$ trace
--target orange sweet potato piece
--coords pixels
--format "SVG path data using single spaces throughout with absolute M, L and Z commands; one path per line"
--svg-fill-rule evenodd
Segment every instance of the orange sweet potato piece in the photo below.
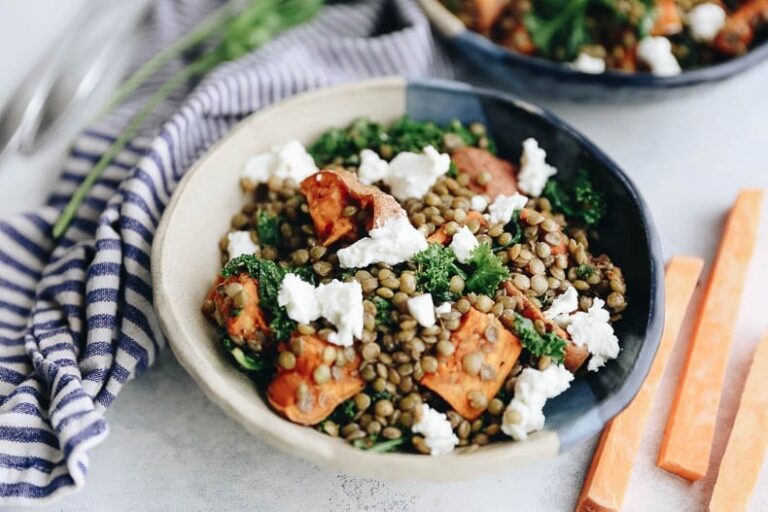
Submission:
M 473 308 L 463 317 L 460 327 L 450 336 L 455 348 L 453 355 L 440 357 L 437 373 L 428 373 L 421 379 L 420 383 L 438 394 L 466 419 L 473 420 L 482 414 L 483 410 L 472 406 L 467 398 L 468 393 L 479 389 L 489 401 L 496 395 L 514 366 L 522 350 L 522 346 L 518 338 L 504 327 L 493 315 L 483 313 Z M 464 370 L 464 357 L 474 352 L 481 354 L 483 362 L 479 375 L 471 375 Z
M 659 467 L 692 481 L 704 478 L 708 472 L 720 400 L 725 383 L 727 364 L 732 345 L 741 300 L 754 250 L 757 244 L 764 193 L 763 189 L 746 189 L 740 193 L 728 217 L 695 323 L 690 345 L 667 422 L 657 461 Z
M 452 236 L 447 234 L 445 227 L 445 225 L 441 225 L 434 233 L 427 238 L 428 243 L 438 243 L 445 245 L 451 241 Z M 469 221 L 476 218 L 484 227 L 489 223 L 482 214 L 476 211 L 469 211 L 463 226 Z
M 302 345 L 302 353 L 296 356 L 296 365 L 291 371 L 281 367 L 267 389 L 268 400 L 272 407 L 292 422 L 305 425 L 314 425 L 325 419 L 337 406 L 363 389 L 364 383 L 358 373 L 359 359 L 357 355 L 353 361 L 348 361 L 344 367 L 332 366 L 332 376 L 325 384 L 318 384 L 313 375 L 316 369 L 323 364 L 323 351 L 329 346 L 341 350 L 316 336 L 308 335 L 296 335 L 291 344 L 298 343 Z M 279 347 L 279 351 L 287 350 L 285 343 Z
M 517 192 L 516 181 L 517 170 L 510 162 L 496 157 L 487 150 L 466 146 L 455 151 L 451 157 L 453 162 L 460 172 L 466 173 L 472 177 L 469 187 L 481 194 L 486 194 L 492 200 L 500 194 L 511 195 Z M 473 178 L 485 171 L 489 172 L 492 176 L 491 181 L 485 186 L 478 184 Z
M 215 308 L 212 319 L 219 325 L 225 328 L 232 341 L 239 345 L 246 341 L 253 340 L 270 332 L 267 322 L 259 305 L 258 281 L 244 272 L 227 278 L 219 277 L 209 292 L 208 299 L 213 301 Z
M 479 32 L 487 34 L 501 14 L 505 7 L 509 4 L 510 0 L 474 0 L 475 20 L 475 29 Z
M 567 369 L 574 373 L 581 367 L 589 355 L 587 347 L 574 344 L 571 340 L 567 332 L 550 320 L 545 317 L 540 309 L 521 291 L 513 285 L 511 281 L 504 282 L 504 288 L 508 296 L 514 297 L 523 304 L 523 309 L 521 314 L 533 321 L 540 320 L 544 322 L 548 332 L 554 331 L 556 335 L 565 340 L 566 344 L 564 363 Z
M 656 0 L 656 18 L 652 32 L 655 36 L 667 36 L 680 33 L 683 29 L 683 21 L 677 6 L 676 0 Z
M 323 170 L 305 179 L 300 186 L 300 190 L 306 197 L 317 236 L 326 247 L 341 239 L 352 241 L 359 239 L 363 232 L 380 226 L 392 217 L 405 215 L 405 212 L 395 198 L 381 191 L 377 187 L 363 184 L 350 172 L 333 170 Z M 354 216 L 348 217 L 343 215 L 343 209 L 351 205 L 366 213 L 364 220 Z
M 732 56 L 746 53 L 755 36 L 755 29 L 768 23 L 768 0 L 749 0 L 741 5 L 738 9 L 727 18 L 725 25 L 714 41 L 714 47 L 721 53 Z

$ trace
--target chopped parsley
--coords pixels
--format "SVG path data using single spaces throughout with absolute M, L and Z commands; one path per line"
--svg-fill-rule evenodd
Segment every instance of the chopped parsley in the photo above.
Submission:
M 532 321 L 516 313 L 515 328 L 516 333 L 525 349 L 536 357 L 549 356 L 554 362 L 559 364 L 563 362 L 565 353 L 566 341 L 559 337 L 553 331 L 542 335 L 536 330 Z
M 376 325 L 383 325 L 391 328 L 395 326 L 395 323 L 392 318 L 391 313 L 393 307 L 391 303 L 382 297 L 376 296 L 372 300 L 372 301 L 376 307 L 375 321 Z
M 277 247 L 281 239 L 280 225 L 283 220 L 281 216 L 273 215 L 263 210 L 258 213 L 256 229 L 259 237 L 259 241 L 263 244 Z
M 455 300 L 459 294 L 450 291 L 450 281 L 452 277 L 458 275 L 466 280 L 466 274 L 457 264 L 453 250 L 440 244 L 430 244 L 428 248 L 416 254 L 412 259 L 417 265 L 416 279 L 420 289 L 431 294 L 434 302 L 439 303 Z
M 465 292 L 482 294 L 493 297 L 500 283 L 508 279 L 510 274 L 507 268 L 497 256 L 492 251 L 490 244 L 484 242 L 477 247 L 472 252 L 468 263 L 473 269 L 468 279 L 465 280 Z
M 581 169 L 574 179 L 566 183 L 561 183 L 554 180 L 548 180 L 542 195 L 550 201 L 553 210 L 588 226 L 593 226 L 599 223 L 607 210 L 603 193 L 595 188 L 586 170 Z

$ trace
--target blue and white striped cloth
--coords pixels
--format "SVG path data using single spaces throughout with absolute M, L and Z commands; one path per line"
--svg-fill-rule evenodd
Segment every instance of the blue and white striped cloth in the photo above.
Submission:
M 84 176 L 163 77 L 158 77 L 129 101 L 78 138 L 47 206 L 0 223 L 0 504 L 37 504 L 84 485 L 88 467 L 88 450 L 102 441 L 108 432 L 105 412 L 125 383 L 151 366 L 164 342 L 152 306 L 149 256 L 153 235 L 172 192 L 185 171 L 212 144 L 244 116 L 264 106 L 305 90 L 376 75 L 450 76 L 450 65 L 433 41 L 428 22 L 411 0 L 371 0 L 328 5 L 314 21 L 288 32 L 246 58 L 220 66 L 187 96 L 183 90 L 159 108 L 144 130 L 102 175 L 62 241 L 54 242 L 49 234 L 54 220 Z M 144 59 L 188 30 L 212 5 L 196 0 L 160 0 L 154 7 L 153 29 L 140 53 Z

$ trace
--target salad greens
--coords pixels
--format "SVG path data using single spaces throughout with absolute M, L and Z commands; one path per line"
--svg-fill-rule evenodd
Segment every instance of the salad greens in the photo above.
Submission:
M 468 264 L 473 267 L 473 271 L 465 283 L 465 291 L 494 297 L 498 286 L 510 276 L 508 269 L 502 262 L 493 252 L 489 243 L 483 242 L 472 252 Z
M 549 332 L 545 334 L 540 334 L 535 328 L 533 322 L 529 319 L 524 317 L 516 312 L 515 325 L 515 330 L 524 348 L 537 357 L 550 356 L 555 363 L 559 364 L 564 361 L 566 341 L 559 337 L 553 332 Z
M 262 244 L 276 246 L 280 243 L 281 238 L 280 225 L 283 221 L 282 217 L 276 215 L 272 215 L 265 211 L 260 211 L 257 216 L 256 228 L 259 236 L 259 240 Z
M 452 277 L 457 275 L 465 279 L 467 274 L 458 266 L 456 257 L 452 249 L 441 244 L 430 244 L 428 248 L 415 255 L 413 260 L 417 265 L 416 277 L 418 286 L 423 290 L 430 293 L 435 303 L 440 303 L 454 300 L 458 297 L 457 293 L 450 291 L 450 282 Z
M 604 194 L 598 190 L 590 179 L 587 171 L 581 169 L 572 180 L 562 183 L 552 180 L 548 181 L 541 195 L 549 200 L 554 211 L 559 212 L 571 219 L 589 226 L 593 226 L 599 223 L 606 211 L 606 206 Z

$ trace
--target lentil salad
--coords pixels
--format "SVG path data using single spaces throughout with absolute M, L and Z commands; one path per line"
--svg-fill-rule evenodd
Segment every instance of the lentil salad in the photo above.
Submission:
M 516 52 L 566 63 L 578 71 L 598 74 L 608 70 L 628 72 L 648 72 L 661 76 L 677 75 L 682 71 L 718 63 L 741 55 L 763 42 L 768 34 L 768 2 L 763 0 L 456 0 L 440 0 L 469 28 Z
M 534 139 L 526 140 L 519 166 L 495 156 L 495 143 L 481 124 L 443 126 L 403 118 L 388 126 L 361 119 L 342 129 L 327 130 L 307 151 L 294 140 L 249 160 L 241 182 L 250 200 L 232 219 L 232 230 L 220 240 L 223 267 L 204 303 L 203 312 L 219 329 L 221 342 L 237 367 L 250 375 L 279 415 L 376 453 L 395 450 L 436 455 L 510 439 L 521 440 L 544 425 L 544 402 L 565 390 L 576 373 L 597 369 L 619 352 L 612 326 L 627 306 L 626 286 L 620 269 L 607 256 L 590 254 L 590 240 L 598 236 L 600 220 L 606 213 L 605 200 L 585 169 L 566 183 L 551 178 L 556 172 Z

